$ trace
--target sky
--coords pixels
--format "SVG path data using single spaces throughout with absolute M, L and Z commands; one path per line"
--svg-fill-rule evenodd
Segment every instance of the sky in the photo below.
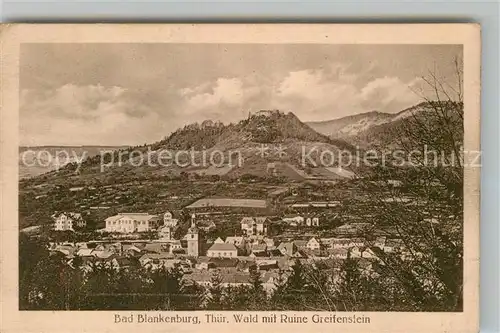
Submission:
M 21 45 L 20 72 L 20 129 L 21 145 L 33 146 L 48 145 L 136 145 L 158 141 L 184 125 L 209 119 L 226 123 L 236 122 L 261 109 L 278 109 L 296 114 L 303 122 L 329 120 L 373 110 L 382 112 L 395 113 L 433 96 L 422 78 L 433 72 L 446 87 L 458 87 L 455 59 L 462 60 L 462 47 L 458 45 L 365 45 L 298 44 L 56 44 L 33 43 Z

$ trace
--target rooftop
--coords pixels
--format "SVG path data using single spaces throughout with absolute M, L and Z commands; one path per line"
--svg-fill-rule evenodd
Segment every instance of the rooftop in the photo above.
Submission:
M 237 251 L 237 249 L 235 245 L 230 243 L 214 243 L 209 249 L 209 251 Z
M 147 213 L 122 213 L 106 218 L 106 221 L 115 221 L 124 217 L 127 217 L 134 220 L 141 221 L 148 221 L 154 218 L 160 218 L 156 215 L 152 215 Z

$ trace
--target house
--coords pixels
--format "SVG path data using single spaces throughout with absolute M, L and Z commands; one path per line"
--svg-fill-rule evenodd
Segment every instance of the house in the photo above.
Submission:
M 282 221 L 287 223 L 290 225 L 295 226 L 304 224 L 305 219 L 304 218 L 303 216 L 297 215 L 285 215 L 282 219 Z
M 147 253 L 140 257 L 139 260 L 140 264 L 144 267 L 156 269 L 162 267 L 173 267 L 175 260 L 173 255 L 169 253 Z
M 115 257 L 116 257 L 116 254 L 114 252 L 107 250 L 95 250 L 91 253 L 93 254 L 95 258 L 102 259 L 110 260 Z
M 109 244 L 107 245 L 107 249 L 112 252 L 115 253 L 121 253 L 122 251 L 122 244 L 119 242 L 115 242 L 117 243 Z
M 195 266 L 196 269 L 201 270 L 207 270 L 211 269 L 216 268 L 216 266 L 214 262 L 211 262 L 209 257 L 198 257 Z
M 161 218 L 156 215 L 151 215 L 147 213 L 121 213 L 114 216 L 109 217 L 105 220 L 107 232 L 130 233 L 139 232 L 145 232 L 155 230 L 160 226 Z
M 241 229 L 244 234 L 248 236 L 257 235 L 263 235 L 267 234 L 268 224 L 269 226 L 269 221 L 267 217 L 245 217 L 241 220 L 240 225 L 241 223 Z
M 278 257 L 283 257 L 284 255 L 281 251 L 276 248 L 274 248 L 270 250 L 269 249 L 268 253 L 271 258 Z
M 351 249 L 351 257 L 354 258 L 361 258 L 372 259 L 377 258 L 376 254 L 369 248 L 367 247 L 355 247 Z
M 252 258 L 268 258 L 268 253 L 266 252 L 261 252 L 255 251 L 257 252 L 253 252 L 247 257 Z
M 132 256 L 134 257 L 140 255 L 142 251 L 140 248 L 133 244 L 123 244 L 122 247 L 122 253 L 127 256 Z
M 306 217 L 305 220 L 305 222 L 307 226 L 311 226 L 315 227 L 319 226 L 319 217 Z
M 348 250 L 344 248 L 336 248 L 334 249 L 329 249 L 328 251 L 329 257 L 339 259 L 347 259 L 348 254 Z
M 265 237 L 264 239 L 263 237 L 263 241 L 266 245 L 268 249 L 274 248 L 275 247 L 274 242 L 275 241 L 271 238 L 269 238 Z
M 159 240 L 147 243 L 143 243 L 140 247 L 137 243 L 133 245 L 142 253 L 167 253 L 172 254 L 177 251 L 182 250 L 182 245 L 180 240 L 176 240 L 170 239 L 172 240 Z
M 172 226 L 161 226 L 158 231 L 158 233 L 159 239 L 164 240 L 169 240 L 173 238 Z
M 363 248 L 355 247 L 354 247 L 349 250 L 350 252 L 351 258 L 361 258 L 364 250 Z
M 267 248 L 267 245 L 264 243 L 255 243 L 251 245 L 251 251 L 254 252 L 266 252 Z
M 219 243 L 215 244 L 215 243 L 208 249 L 207 254 L 207 256 L 210 257 L 234 258 L 236 258 L 238 254 L 238 250 L 234 244 L 227 243 L 221 244 Z
M 261 260 L 257 262 L 257 266 L 259 270 L 268 270 L 277 269 L 279 268 L 277 260 Z
M 134 261 L 132 259 L 125 257 L 113 257 L 115 258 L 111 259 L 111 263 L 113 266 L 114 267 L 118 269 L 125 269 L 135 265 Z
M 80 248 L 77 252 L 76 255 L 80 257 L 93 257 L 93 253 L 92 255 L 93 249 L 84 248 Z
M 375 254 L 371 248 L 367 247 L 367 249 L 366 247 L 362 253 L 361 257 L 364 258 L 370 259 L 374 259 L 378 258 L 376 254 Z
M 169 251 L 170 253 L 174 253 L 174 252 L 182 249 L 182 245 L 180 240 L 172 240 L 166 243 L 167 244 L 169 245 Z
M 153 242 L 149 243 L 146 243 L 143 250 L 146 253 L 167 253 L 171 252 L 170 243 L 164 242 Z
M 290 205 L 288 206 L 291 208 L 299 209 L 304 208 L 330 208 L 339 206 L 342 203 L 339 201 L 316 201 L 314 202 L 297 202 Z
M 365 239 L 363 238 L 351 238 L 350 240 L 349 247 L 364 247 L 365 245 Z
M 239 271 L 246 272 L 248 273 L 250 271 L 251 267 L 255 266 L 256 268 L 256 262 L 253 260 L 239 260 L 238 264 L 235 268 Z
M 276 163 L 272 162 L 269 162 L 267 165 L 267 173 L 268 175 L 277 176 L 277 170 Z
M 296 245 L 292 242 L 281 242 L 277 248 L 283 255 L 292 256 L 298 251 L 298 249 Z
M 240 236 L 230 236 L 226 238 L 225 243 L 228 244 L 232 244 L 239 248 L 241 248 L 245 247 L 245 242 L 246 244 L 245 238 Z
M 216 229 L 216 224 L 212 221 L 200 221 L 197 226 L 198 226 L 198 228 L 206 232 L 210 232 L 211 230 Z
M 267 245 L 263 243 L 264 244 L 253 244 L 250 249 L 251 251 L 251 255 L 252 257 L 263 256 L 267 256 Z
M 308 249 L 312 251 L 319 250 L 320 250 L 320 243 L 317 239 L 313 237 L 307 242 L 306 247 Z
M 163 225 L 166 226 L 173 228 L 177 226 L 178 222 L 178 219 L 174 219 L 172 213 L 168 211 L 164 213 L 163 218 Z
M 73 257 L 77 251 L 76 247 L 70 245 L 66 245 L 62 244 L 64 245 L 57 245 L 52 249 L 53 251 L 61 253 L 67 257 Z
M 214 242 L 214 244 L 221 244 L 225 243 L 219 236 Z
M 307 248 L 307 245 L 308 241 L 304 240 L 295 240 L 294 239 L 293 244 L 296 245 L 297 249 L 300 250 Z
M 331 243 L 330 248 L 335 249 L 348 249 L 350 246 L 351 240 L 348 238 L 334 238 Z
M 333 241 L 334 243 L 335 238 L 320 238 L 320 243 L 324 245 L 326 247 L 331 248 L 333 245 Z
M 261 276 L 262 284 L 264 288 L 264 289 L 268 294 L 273 292 L 276 288 L 276 286 L 281 284 L 288 279 L 288 273 L 285 273 L 281 274 L 275 271 L 265 271 Z
M 85 221 L 80 213 L 66 212 L 56 213 L 51 216 L 54 221 L 54 230 L 61 231 L 69 230 L 73 232 L 75 228 L 82 228 L 86 226 L 86 222 Z

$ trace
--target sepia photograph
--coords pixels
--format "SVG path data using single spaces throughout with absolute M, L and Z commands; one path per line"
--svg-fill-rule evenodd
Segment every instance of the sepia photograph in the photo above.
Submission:
M 176 324 L 358 324 L 367 329 L 378 313 L 463 313 L 466 306 L 477 306 L 478 262 L 479 206 L 479 81 L 479 50 L 467 51 L 466 42 L 427 39 L 401 42 L 348 42 L 345 30 L 339 30 L 340 40 L 334 42 L 335 26 L 322 39 L 257 40 L 230 37 L 204 41 L 199 38 L 176 40 L 73 40 L 27 41 L 18 44 L 17 90 L 8 96 L 17 96 L 17 164 L 11 170 L 16 181 L 17 212 L 10 223 L 18 250 L 9 253 L 17 262 L 15 299 L 19 313 L 107 311 L 107 324 L 171 323 Z M 177 31 L 204 31 L 203 24 L 190 27 L 177 26 Z M 478 309 L 469 309 L 474 324 Z M 255 39 L 259 37 L 259 25 L 253 27 Z M 474 33 L 474 26 L 460 25 Z M 217 28 L 229 32 L 231 25 Z M 264 33 L 274 28 L 263 25 Z

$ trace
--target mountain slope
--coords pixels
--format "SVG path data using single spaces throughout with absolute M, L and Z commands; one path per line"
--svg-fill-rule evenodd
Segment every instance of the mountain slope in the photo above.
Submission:
M 76 161 L 80 161 L 88 157 L 98 155 L 102 152 L 114 151 L 126 148 L 125 146 L 35 146 L 37 147 L 19 146 L 19 178 L 28 178 L 40 175 Z
M 418 137 L 419 141 L 424 139 L 427 135 L 440 136 L 455 136 L 458 143 L 463 140 L 463 106 L 458 103 L 448 102 L 441 102 L 436 107 L 437 101 L 434 106 L 430 102 L 425 102 L 406 109 L 394 115 L 388 122 L 372 126 L 361 132 L 346 139 L 352 144 L 364 148 L 373 147 L 396 148 L 400 147 L 404 142 L 408 142 L 409 137 Z M 452 133 L 447 133 L 440 129 L 445 127 L 455 129 Z M 423 147 L 414 147 L 420 149 Z
M 321 134 L 302 122 L 292 113 L 284 113 L 277 110 L 262 110 L 235 124 L 231 124 L 225 125 L 221 123 L 205 122 L 201 124 L 191 124 L 177 130 L 168 137 L 152 146 L 156 149 L 188 150 L 193 149 L 198 150 L 207 149 L 215 147 L 222 148 L 236 147 L 242 144 L 251 142 L 264 144 L 281 143 L 291 140 L 298 140 L 302 141 L 330 143 L 332 140 L 328 136 Z
M 376 111 L 369 112 L 358 114 L 337 119 L 317 122 L 310 122 L 305 123 L 318 132 L 331 137 L 343 137 L 355 135 L 369 128 L 369 127 L 385 123 L 391 120 L 395 116 L 392 114 L 384 113 Z
M 327 121 L 306 123 L 317 131 L 332 138 L 338 138 L 344 140 L 350 144 L 362 148 L 366 148 L 374 146 L 385 146 L 389 148 L 393 146 L 405 136 L 404 129 L 411 125 L 411 119 L 430 124 L 439 121 L 435 116 L 435 111 L 429 102 L 424 102 L 393 114 L 385 113 L 374 111 L 341 118 Z M 441 104 L 446 106 L 446 102 Z
M 89 158 L 80 165 L 70 164 L 62 168 L 59 172 L 46 174 L 45 177 L 53 179 L 73 176 L 76 169 L 80 178 L 98 178 L 106 182 L 108 178 L 117 180 L 133 177 L 147 178 L 154 175 L 163 175 L 167 177 L 178 177 L 183 171 L 201 174 L 221 174 L 235 176 L 247 173 L 261 176 L 268 174 L 268 163 L 280 162 L 285 163 L 280 173 L 295 180 L 302 177 L 292 167 L 305 168 L 301 163 L 304 149 L 316 149 L 327 150 L 334 153 L 344 150 L 354 151 L 354 147 L 341 139 L 334 139 L 317 132 L 302 122 L 292 113 L 284 113 L 277 110 L 262 110 L 235 124 L 225 125 L 219 122 L 208 121 L 187 125 L 177 130 L 163 140 L 147 145 L 123 149 L 102 157 L 98 155 Z M 234 163 L 235 152 L 245 163 L 234 170 L 228 167 L 228 172 L 207 169 L 214 164 L 219 164 L 223 167 Z M 102 173 L 101 166 L 110 164 Z M 165 161 L 166 155 L 170 155 L 170 161 Z

